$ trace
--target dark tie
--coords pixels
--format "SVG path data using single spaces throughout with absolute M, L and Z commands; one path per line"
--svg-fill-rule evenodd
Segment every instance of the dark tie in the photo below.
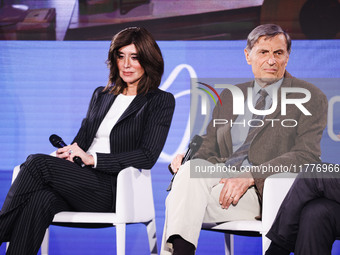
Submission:
M 253 140 L 255 136 L 259 131 L 261 127 L 255 127 L 257 126 L 253 125 L 249 128 L 248 134 L 245 141 L 228 159 L 225 163 L 226 166 L 235 166 L 238 170 L 242 163 L 248 155 L 248 151 Z M 255 107 L 255 109 L 259 110 L 263 110 L 265 107 L 265 100 L 267 95 L 268 95 L 266 91 L 265 90 L 261 90 L 258 92 L 260 96 L 257 101 Z M 259 115 L 253 114 L 252 119 L 255 120 L 255 119 L 262 120 L 264 116 L 265 115 Z

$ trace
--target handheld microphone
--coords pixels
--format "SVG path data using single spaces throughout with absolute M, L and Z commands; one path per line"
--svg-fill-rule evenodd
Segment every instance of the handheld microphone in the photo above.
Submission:
M 203 140 L 201 136 L 197 135 L 195 135 L 191 141 L 188 147 L 188 149 L 181 163 L 182 165 L 187 161 L 197 152 L 201 145 Z
M 49 140 L 54 147 L 58 148 L 62 148 L 68 145 L 62 140 L 62 138 L 57 135 L 53 134 L 49 137 Z M 82 161 L 82 159 L 78 156 L 74 156 L 73 159 L 74 162 L 81 167 L 85 167 L 86 166 Z
M 58 148 L 62 148 L 66 146 L 67 146 L 65 142 L 62 139 L 62 138 L 57 135 L 53 134 L 49 137 L 49 140 L 54 147 Z
M 203 139 L 201 136 L 197 135 L 195 135 L 191 141 L 188 147 L 188 149 L 186 153 L 185 154 L 184 158 L 183 158 L 181 163 L 182 165 L 186 162 L 191 159 L 193 155 L 197 152 L 201 145 L 203 141 Z M 171 190 L 173 181 L 177 173 L 176 171 L 173 176 L 167 189 L 167 191 L 169 191 Z

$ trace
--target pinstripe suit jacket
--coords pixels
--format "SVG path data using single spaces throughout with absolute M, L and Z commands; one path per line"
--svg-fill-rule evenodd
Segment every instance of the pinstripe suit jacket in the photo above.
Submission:
M 156 89 L 144 95 L 141 94 L 137 95 L 112 129 L 110 135 L 110 153 L 97 153 L 97 169 L 104 172 L 115 175 L 121 170 L 127 167 L 132 166 L 137 168 L 150 169 L 156 162 L 164 146 L 170 126 L 175 106 L 175 101 L 172 94 Z M 73 142 L 77 142 L 84 151 L 88 150 L 102 121 L 116 98 L 116 96 L 107 92 L 103 92 L 103 87 L 98 87 L 94 92 L 90 103 L 86 117 L 83 121 L 80 129 Z

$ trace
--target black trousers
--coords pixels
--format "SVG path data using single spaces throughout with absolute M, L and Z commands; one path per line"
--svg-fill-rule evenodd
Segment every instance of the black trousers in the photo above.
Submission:
M 22 255 L 35 254 L 38 252 L 46 230 L 52 222 L 54 215 L 59 212 L 67 210 L 72 211 L 82 211 L 95 212 L 112 211 L 113 206 L 114 192 L 112 186 L 112 176 L 106 174 L 88 167 L 82 168 L 72 162 L 47 155 L 38 154 L 29 156 L 26 161 L 21 165 L 21 169 L 16 179 L 12 185 L 8 193 L 0 213 L 0 243 L 9 241 L 10 243 L 7 254 Z
M 340 236 L 340 173 L 329 172 L 323 173 L 310 172 L 306 173 L 300 173 L 290 189 L 279 210 L 275 220 L 270 230 L 266 236 L 277 244 L 299 255 L 324 255 L 331 254 L 332 245 L 336 238 Z M 326 166 L 331 164 L 322 164 Z

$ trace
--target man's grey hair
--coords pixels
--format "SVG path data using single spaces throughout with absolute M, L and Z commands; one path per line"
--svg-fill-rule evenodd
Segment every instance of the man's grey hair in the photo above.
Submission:
M 286 39 L 287 51 L 289 55 L 291 51 L 291 39 L 289 35 L 279 26 L 275 24 L 264 24 L 259 26 L 258 26 L 249 33 L 247 40 L 247 44 L 246 49 L 249 53 L 250 52 L 260 37 L 264 36 L 266 39 L 274 37 L 279 34 L 283 34 Z

